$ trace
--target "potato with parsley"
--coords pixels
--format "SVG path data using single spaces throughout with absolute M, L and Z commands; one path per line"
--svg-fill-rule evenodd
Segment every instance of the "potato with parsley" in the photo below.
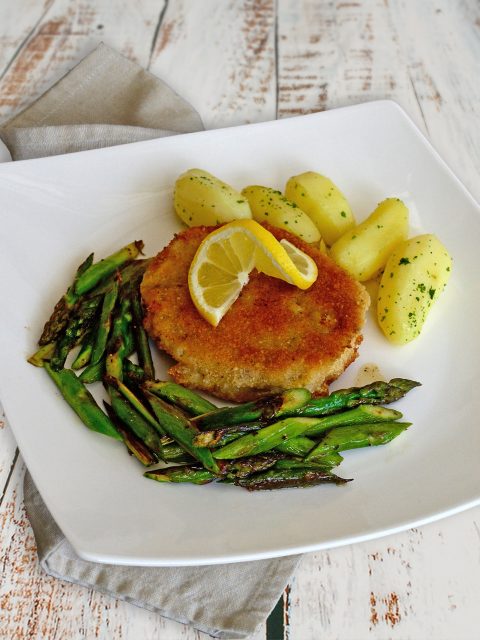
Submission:
M 174 190 L 174 205 L 175 211 L 182 221 L 189 226 L 208 226 L 226 223 L 238 219 L 252 218 L 252 216 L 248 202 L 240 193 L 205 170 L 197 169 L 190 169 L 177 178 Z
M 308 243 L 319 242 L 321 237 L 319 230 L 306 213 L 295 204 L 283 196 L 281 192 L 268 187 L 256 185 L 246 186 L 242 191 L 242 195 L 248 200 L 254 220 L 260 223 L 267 222 L 275 226 L 286 230 L 298 236 Z
M 406 240 L 408 233 L 409 217 L 408 210 L 404 203 L 398 198 L 388 198 L 380 203 L 374 211 L 366 220 L 343 235 L 334 243 L 330 250 L 330 257 L 340 266 L 362 283 L 376 276 L 384 267 L 390 255 L 397 245 Z
M 318 173 L 309 171 L 290 178 L 286 184 L 285 196 L 300 207 L 313 220 L 326 244 L 330 246 L 341 236 L 355 225 L 355 220 L 348 202 L 342 193 L 330 179 Z
M 445 287 L 451 274 L 452 260 L 447 250 L 434 234 L 423 234 L 407 240 L 397 247 L 388 260 L 380 284 L 377 302 L 377 320 L 384 334 L 393 344 L 407 344 L 419 335 L 430 309 Z

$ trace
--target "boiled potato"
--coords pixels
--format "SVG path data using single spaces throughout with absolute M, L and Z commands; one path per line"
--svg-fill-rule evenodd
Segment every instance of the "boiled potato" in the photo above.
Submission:
M 253 185 L 246 187 L 242 190 L 242 194 L 249 202 L 253 218 L 260 223 L 267 222 L 275 226 L 286 230 L 298 236 L 309 243 L 320 242 L 320 233 L 315 225 L 306 213 L 297 206 L 282 195 L 281 192 L 264 186 Z
M 433 303 L 444 289 L 450 276 L 452 260 L 444 245 L 433 234 L 425 234 L 409 239 L 398 246 L 388 260 L 381 280 L 377 302 L 377 318 L 384 335 L 394 344 L 406 344 L 418 336 Z
M 286 184 L 285 196 L 300 207 L 312 220 L 319 230 L 326 244 L 330 246 L 342 235 L 355 225 L 355 220 L 350 207 L 345 197 L 331 180 L 318 173 L 309 171 L 290 178 Z
M 396 198 L 390 198 L 381 202 L 374 211 L 366 220 L 343 235 L 334 243 L 330 250 L 330 257 L 359 281 L 363 282 L 376 276 L 385 265 L 390 255 L 397 245 L 408 237 L 408 210 L 402 201 Z
M 248 202 L 240 193 L 208 172 L 200 169 L 190 169 L 176 180 L 174 191 L 174 207 L 177 214 L 187 226 L 212 225 L 223 224 L 237 219 L 252 218 L 252 216 Z

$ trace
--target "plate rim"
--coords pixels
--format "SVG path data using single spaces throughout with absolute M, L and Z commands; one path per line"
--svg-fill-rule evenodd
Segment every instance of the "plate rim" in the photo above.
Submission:
M 81 545 L 67 537 L 76 552 L 81 558 L 97 562 L 132 566 L 186 566 L 216 564 L 224 564 L 232 562 L 240 562 L 287 556 L 351 544 L 394 534 L 412 527 L 424 525 L 480 505 L 480 493 L 477 499 L 468 500 L 447 510 L 435 511 L 423 517 L 404 521 L 393 527 L 387 529 L 381 528 L 367 533 L 341 537 L 311 545 L 291 546 L 266 552 L 209 557 L 190 559 L 172 558 L 164 561 L 158 558 L 144 558 L 109 555 L 98 555 L 88 549 L 86 544 Z M 429 151 L 435 159 L 446 170 L 480 215 L 480 206 L 473 196 L 428 139 L 398 103 L 392 100 L 374 100 L 327 111 L 297 116 L 282 120 L 274 120 L 198 132 L 179 134 L 182 138 L 207 135 L 213 132 L 222 132 L 226 130 L 261 127 L 281 123 L 286 120 L 297 120 L 314 119 L 334 113 L 352 111 L 379 106 L 384 106 L 400 114 L 404 122 L 415 132 L 416 136 Z M 0 164 L 0 175 L 3 166 L 11 168 L 19 163 L 41 163 L 54 159 L 60 161 L 67 156 L 83 156 L 87 154 L 103 155 L 120 148 L 128 151 L 133 145 L 139 148 L 156 145 L 166 138 L 157 138 L 148 140 L 54 156 L 17 161 L 13 163 Z M 3 400 L 6 415 L 8 415 L 8 400 Z M 17 435 L 15 426 L 10 422 L 16 440 Z

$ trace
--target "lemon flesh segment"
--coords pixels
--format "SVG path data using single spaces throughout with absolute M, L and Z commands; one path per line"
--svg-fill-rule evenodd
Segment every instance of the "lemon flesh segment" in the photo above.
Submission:
M 311 284 L 315 281 L 318 275 L 318 270 L 316 262 L 306 254 L 286 239 L 282 239 L 280 243 L 287 253 L 295 266 L 305 279 L 305 281 Z
M 254 251 L 251 243 L 242 230 L 230 229 L 226 231 L 224 226 L 208 235 L 200 245 L 190 267 L 188 281 L 191 297 L 199 313 L 213 326 L 217 326 L 219 322 L 238 297 L 242 289 L 248 281 L 250 273 L 254 265 Z
M 188 284 L 192 300 L 200 314 L 215 327 L 238 297 L 249 279 L 249 275 L 254 267 L 267 275 L 281 279 L 302 289 L 308 288 L 317 278 L 317 268 L 314 260 L 285 239 L 280 242 L 273 235 L 253 220 L 243 220 L 229 223 L 209 234 L 201 243 L 190 266 Z
M 257 270 L 270 276 L 280 279 L 301 289 L 306 289 L 312 285 L 318 275 L 315 261 L 309 256 L 286 240 L 278 241 L 272 233 L 253 220 L 245 220 L 238 222 L 246 231 L 255 247 L 255 266 Z M 294 253 L 299 256 L 301 255 L 309 267 L 304 273 L 300 270 L 292 259 Z M 289 253 L 286 249 L 287 245 L 293 249 Z

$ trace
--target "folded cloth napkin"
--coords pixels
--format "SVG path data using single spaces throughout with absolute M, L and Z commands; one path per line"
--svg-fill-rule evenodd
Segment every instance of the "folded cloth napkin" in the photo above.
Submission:
M 201 130 L 203 126 L 199 115 L 188 103 L 152 74 L 117 53 L 101 43 L 92 53 L 29 107 L 1 125 L 0 135 L 12 154 L 14 160 L 26 159 L 103 147 Z
M 243 638 L 253 633 L 256 627 L 263 622 L 273 608 L 299 561 L 298 556 L 269 560 L 212 566 L 152 568 L 116 566 L 85 561 L 78 557 L 51 516 L 27 471 L 24 483 L 24 502 L 36 540 L 40 565 L 49 575 L 93 589 L 158 613 L 163 616 L 192 626 L 217 638 Z M 14 160 L 39 157 L 159 137 L 203 129 L 201 119 L 193 108 L 156 77 L 102 44 L 30 107 L 4 124 L 0 130 L 0 136 L 9 148 Z

